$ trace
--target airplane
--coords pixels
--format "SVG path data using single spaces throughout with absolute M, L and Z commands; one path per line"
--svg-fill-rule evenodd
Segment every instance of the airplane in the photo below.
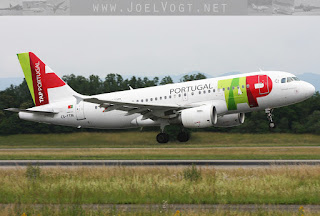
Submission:
M 308 12 L 315 9 L 320 9 L 320 7 L 313 6 L 305 4 L 300 4 L 300 5 L 295 7 L 295 9 L 301 9 L 305 12 Z
M 259 11 L 259 12 L 263 12 L 269 9 L 269 7 L 265 6 L 258 6 L 252 3 L 253 4 L 251 4 L 253 9 Z
M 65 1 L 62 2 L 57 4 L 47 4 L 47 6 L 52 8 L 53 12 L 56 13 L 56 11 L 60 9 L 61 10 L 67 11 L 66 10 L 69 8 L 66 6 L 63 7 L 61 6 Z
M 277 71 L 263 71 L 199 80 L 138 89 L 132 89 L 116 92 L 88 96 L 77 93 L 61 79 L 44 63 L 32 52 L 17 54 L 28 86 L 36 107 L 26 109 L 10 108 L 5 110 L 18 113 L 20 119 L 43 123 L 81 128 L 113 129 L 136 128 L 150 126 L 160 127 L 160 132 L 155 139 L 160 143 L 165 143 L 169 142 L 169 136 L 165 131 L 166 125 L 178 125 L 182 127 L 177 139 L 181 142 L 187 142 L 190 136 L 183 128 L 229 127 L 241 125 L 245 120 L 245 113 L 262 110 L 266 113 L 270 129 L 275 127 L 272 111 L 276 108 L 290 105 L 309 99 L 315 92 L 315 87 L 309 83 L 300 80 L 292 73 Z
M 23 10 L 23 7 L 22 6 L 18 4 L 14 6 L 13 7 L 10 3 L 9 8 L 0 8 L 0 10 L 18 10 L 16 11 L 20 10 Z

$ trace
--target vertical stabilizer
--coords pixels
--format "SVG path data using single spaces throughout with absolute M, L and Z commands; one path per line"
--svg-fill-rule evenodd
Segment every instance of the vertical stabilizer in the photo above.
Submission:
M 54 102 L 62 101 L 74 97 L 72 96 L 79 95 L 75 92 L 61 79 L 45 64 L 34 54 L 30 52 L 26 53 L 17 54 L 19 60 L 23 71 L 25 76 L 26 81 L 30 91 L 31 95 L 36 106 L 40 106 Z

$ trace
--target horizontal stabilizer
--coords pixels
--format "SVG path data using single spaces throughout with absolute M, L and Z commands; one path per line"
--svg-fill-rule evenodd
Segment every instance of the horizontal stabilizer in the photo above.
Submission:
M 16 113 L 23 112 L 30 113 L 45 114 L 58 114 L 57 112 L 49 111 L 33 110 L 22 109 L 16 108 L 9 108 L 4 110 L 7 110 L 5 111 L 18 112 Z

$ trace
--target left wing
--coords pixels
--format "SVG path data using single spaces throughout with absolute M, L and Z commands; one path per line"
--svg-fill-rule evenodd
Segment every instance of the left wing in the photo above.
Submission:
M 166 105 L 152 104 L 148 104 L 129 102 L 116 101 L 108 100 L 103 100 L 96 98 L 84 98 L 83 101 L 89 102 L 91 103 L 100 104 L 101 107 L 105 107 L 104 113 L 105 112 L 106 112 L 114 110 L 118 110 L 127 111 L 126 115 L 130 115 L 138 113 L 142 115 L 143 115 L 143 119 L 145 119 L 149 118 L 154 120 L 160 118 L 170 118 L 171 115 L 175 115 L 177 111 L 184 109 L 195 107 L 195 106 L 186 105 L 188 106 L 173 105 Z

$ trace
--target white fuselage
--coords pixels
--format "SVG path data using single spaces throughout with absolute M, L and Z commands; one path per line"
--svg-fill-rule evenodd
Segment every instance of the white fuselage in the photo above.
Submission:
M 293 81 L 282 83 L 282 79 L 295 76 L 287 72 L 271 71 L 259 72 L 207 79 L 145 88 L 95 95 L 94 97 L 105 100 L 147 104 L 154 105 L 171 105 L 180 106 L 206 104 L 215 101 L 222 101 L 226 104 L 228 87 L 223 85 L 224 89 L 220 86 L 227 80 L 237 79 L 240 77 L 244 80 L 250 76 L 268 76 L 273 83 L 269 84 L 253 83 L 255 89 L 266 89 L 259 91 L 261 95 L 256 98 L 258 106 L 252 106 L 245 102 L 236 103 L 236 108 L 227 110 L 223 115 L 235 113 L 243 113 L 280 107 L 300 102 L 312 96 L 315 91 L 314 87 L 309 83 L 302 81 Z M 141 118 L 141 114 L 137 114 L 127 115 L 127 111 L 115 110 L 109 111 L 104 107 L 97 104 L 82 101 L 78 101 L 75 97 L 69 100 L 56 102 L 41 106 L 32 108 L 29 110 L 52 110 L 58 114 L 52 115 L 42 115 L 31 113 L 26 113 L 20 112 L 19 115 L 21 119 L 53 124 L 77 127 L 89 128 L 112 129 L 130 128 L 135 127 L 160 125 L 156 122 L 150 121 L 144 125 L 139 124 L 137 119 Z M 238 89 L 238 95 L 228 96 L 232 99 L 237 97 L 241 97 L 241 94 L 245 92 L 248 85 L 237 85 Z M 267 86 L 272 84 L 272 89 Z M 159 116 L 164 115 L 159 112 Z

